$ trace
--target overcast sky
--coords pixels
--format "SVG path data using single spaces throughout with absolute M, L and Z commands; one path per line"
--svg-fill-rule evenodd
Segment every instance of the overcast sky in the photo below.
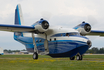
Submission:
M 0 24 L 14 24 L 14 17 L 15 9 L 17 4 L 21 4 L 23 14 L 25 25 L 31 25 L 37 21 L 41 18 L 43 17 L 43 18 L 48 20 L 51 26 L 54 26 L 72 28 L 77 25 L 81 23 L 83 21 L 87 22 L 91 24 L 93 29 L 102 30 L 104 30 L 104 0 L 0 0 Z M 14 50 L 19 49 L 17 50 L 25 49 L 25 46 L 18 42 L 13 39 L 13 33 L 9 32 L 6 32 L 0 31 L 0 47 L 2 47 L 4 49 L 10 49 Z M 104 47 L 104 38 L 102 37 L 90 37 L 92 41 L 94 47 L 100 47 L 98 48 Z

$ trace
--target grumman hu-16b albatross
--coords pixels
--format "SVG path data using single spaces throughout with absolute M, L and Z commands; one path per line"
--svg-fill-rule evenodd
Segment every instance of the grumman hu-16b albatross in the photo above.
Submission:
M 0 24 L 0 29 L 1 31 L 5 31 L 14 32 L 14 39 L 19 42 L 26 46 L 27 51 L 32 52 L 33 52 L 33 59 L 38 59 L 38 53 L 48 55 L 52 57 L 70 57 L 71 60 L 74 60 L 75 59 L 75 55 L 77 60 L 82 60 L 83 55 L 89 48 L 92 45 L 90 40 L 86 37 L 83 36 L 88 35 L 98 35 L 102 36 L 104 35 L 104 31 L 101 31 L 91 30 L 91 25 L 88 23 L 83 22 L 77 26 L 71 29 L 67 28 L 52 28 L 47 20 L 41 19 L 32 25 L 30 26 L 26 26 L 24 25 L 22 13 L 20 5 L 18 4 L 15 10 L 15 20 L 14 25 L 10 25 Z

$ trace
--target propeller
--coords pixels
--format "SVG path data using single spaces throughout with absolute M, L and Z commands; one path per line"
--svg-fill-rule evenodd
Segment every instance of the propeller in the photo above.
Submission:
M 49 25 L 50 24 L 46 21 L 44 21 L 42 22 L 42 26 L 44 29 L 48 29 Z
M 88 24 L 87 23 L 84 27 L 85 31 L 89 32 L 91 30 L 91 26 Z
M 53 14 L 47 11 L 45 11 L 41 13 L 42 18 L 44 18 L 44 19 L 49 21 L 52 15 Z
M 91 26 L 93 26 L 97 24 L 98 23 L 95 17 L 94 17 L 90 15 L 89 17 L 88 15 L 88 21 L 90 25 L 91 23 Z

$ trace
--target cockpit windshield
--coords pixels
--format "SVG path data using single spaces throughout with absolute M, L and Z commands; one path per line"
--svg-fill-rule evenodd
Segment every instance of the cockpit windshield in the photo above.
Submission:
M 53 35 L 52 37 L 57 37 L 68 36 L 79 36 L 81 35 L 77 32 L 71 32 L 69 33 L 61 33 Z
M 70 33 L 66 33 L 66 36 L 77 36 L 75 35 L 80 36 L 80 34 L 76 32 L 72 32 Z

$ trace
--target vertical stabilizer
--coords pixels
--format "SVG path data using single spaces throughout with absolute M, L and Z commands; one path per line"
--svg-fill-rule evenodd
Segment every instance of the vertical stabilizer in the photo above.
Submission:
M 17 25 L 24 25 L 23 17 L 22 13 L 21 6 L 19 3 L 16 7 L 15 12 L 15 20 L 14 24 Z M 14 39 L 20 36 L 23 36 L 23 33 L 21 32 L 14 32 Z
M 18 4 L 15 10 L 15 25 L 24 25 L 23 17 L 22 13 L 21 6 L 22 5 Z

